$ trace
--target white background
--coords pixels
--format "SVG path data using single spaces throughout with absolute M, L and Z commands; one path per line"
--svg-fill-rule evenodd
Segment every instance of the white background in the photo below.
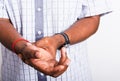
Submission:
M 112 0 L 112 5 L 110 5 L 114 8 L 114 12 L 109 14 L 110 15 L 104 15 L 106 16 L 102 17 L 100 26 L 96 34 L 89 38 L 88 41 L 88 57 L 91 70 L 93 79 L 93 81 L 120 81 L 120 35 L 119 37 L 120 33 L 120 7 L 119 0 Z M 1 56 L 1 52 L 0 55 L 0 64 L 1 62 L 1 58 L 2 60 Z M 1 77 L 0 76 L 0 81 L 1 81 Z
M 89 60 L 90 66 L 92 71 L 93 81 L 120 81 L 120 5 L 119 0 L 112 0 L 112 6 L 114 10 L 114 12 L 108 15 L 106 15 L 101 19 L 101 23 L 99 28 L 96 34 L 92 36 L 92 37 L 88 39 L 88 48 Z

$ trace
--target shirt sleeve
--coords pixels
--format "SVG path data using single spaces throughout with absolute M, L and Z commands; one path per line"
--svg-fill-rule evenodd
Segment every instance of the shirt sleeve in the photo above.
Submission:
M 82 12 L 83 12 L 80 17 L 87 17 L 97 15 L 103 15 L 112 11 L 112 9 L 110 5 L 111 5 L 111 4 L 110 0 L 83 0 L 82 8 Z
M 8 18 L 7 10 L 6 9 L 5 4 L 3 0 L 0 0 L 0 18 Z

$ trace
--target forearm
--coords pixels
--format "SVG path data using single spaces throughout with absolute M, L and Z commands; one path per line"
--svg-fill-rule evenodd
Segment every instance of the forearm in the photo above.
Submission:
M 97 31 L 99 23 L 99 16 L 96 16 L 92 17 L 86 18 L 79 20 L 73 24 L 70 28 L 64 31 L 68 36 L 70 40 L 70 44 L 73 44 L 83 41 L 92 35 Z
M 11 50 L 13 50 L 11 48 L 13 41 L 15 41 L 17 39 L 22 38 L 22 37 L 15 29 L 8 19 L 0 19 L 0 42 L 6 47 Z
M 73 25 L 64 31 L 68 36 L 70 41 L 70 44 L 73 44 L 78 43 L 85 40 L 86 39 L 96 32 L 98 28 L 100 18 L 98 17 L 100 16 L 94 16 L 92 17 L 84 18 L 75 22 Z M 62 42 L 61 43 L 57 43 L 58 46 L 60 46 L 60 44 L 64 44 L 65 41 L 64 38 L 61 37 L 60 39 L 60 34 L 58 37 L 57 35 L 52 37 L 58 40 Z

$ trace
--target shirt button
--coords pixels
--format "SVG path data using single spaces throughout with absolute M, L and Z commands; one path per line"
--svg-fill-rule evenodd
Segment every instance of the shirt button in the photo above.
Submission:
M 37 8 L 37 11 L 41 11 L 41 8 Z
M 40 72 L 41 76 L 45 76 L 43 75 L 45 74 L 41 73 Z
M 40 31 L 36 32 L 39 34 L 37 35 L 41 35 L 42 32 Z

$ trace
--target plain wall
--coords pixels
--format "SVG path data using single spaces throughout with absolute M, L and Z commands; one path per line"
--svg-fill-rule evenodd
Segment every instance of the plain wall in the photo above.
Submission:
M 120 81 L 120 58 L 119 60 L 120 56 L 120 35 L 119 37 L 120 33 L 120 11 L 119 0 L 113 0 L 113 5 L 112 5 L 115 10 L 115 12 L 108 14 L 110 15 L 104 15 L 106 16 L 102 17 L 100 26 L 98 30 L 95 35 L 94 35 L 88 39 L 88 57 L 91 70 L 93 79 L 93 81 Z M 1 63 L 1 58 L 2 60 L 1 55 L 1 51 L 0 54 L 0 65 Z M 0 81 L 1 81 L 1 77 L 0 76 Z
M 112 5 L 114 12 L 104 16 L 104 17 L 101 18 L 101 23 L 97 32 L 97 33 L 90 38 L 88 40 L 88 53 L 89 61 L 92 72 L 93 81 L 120 81 L 120 7 L 119 0 L 113 0 L 112 3 Z

